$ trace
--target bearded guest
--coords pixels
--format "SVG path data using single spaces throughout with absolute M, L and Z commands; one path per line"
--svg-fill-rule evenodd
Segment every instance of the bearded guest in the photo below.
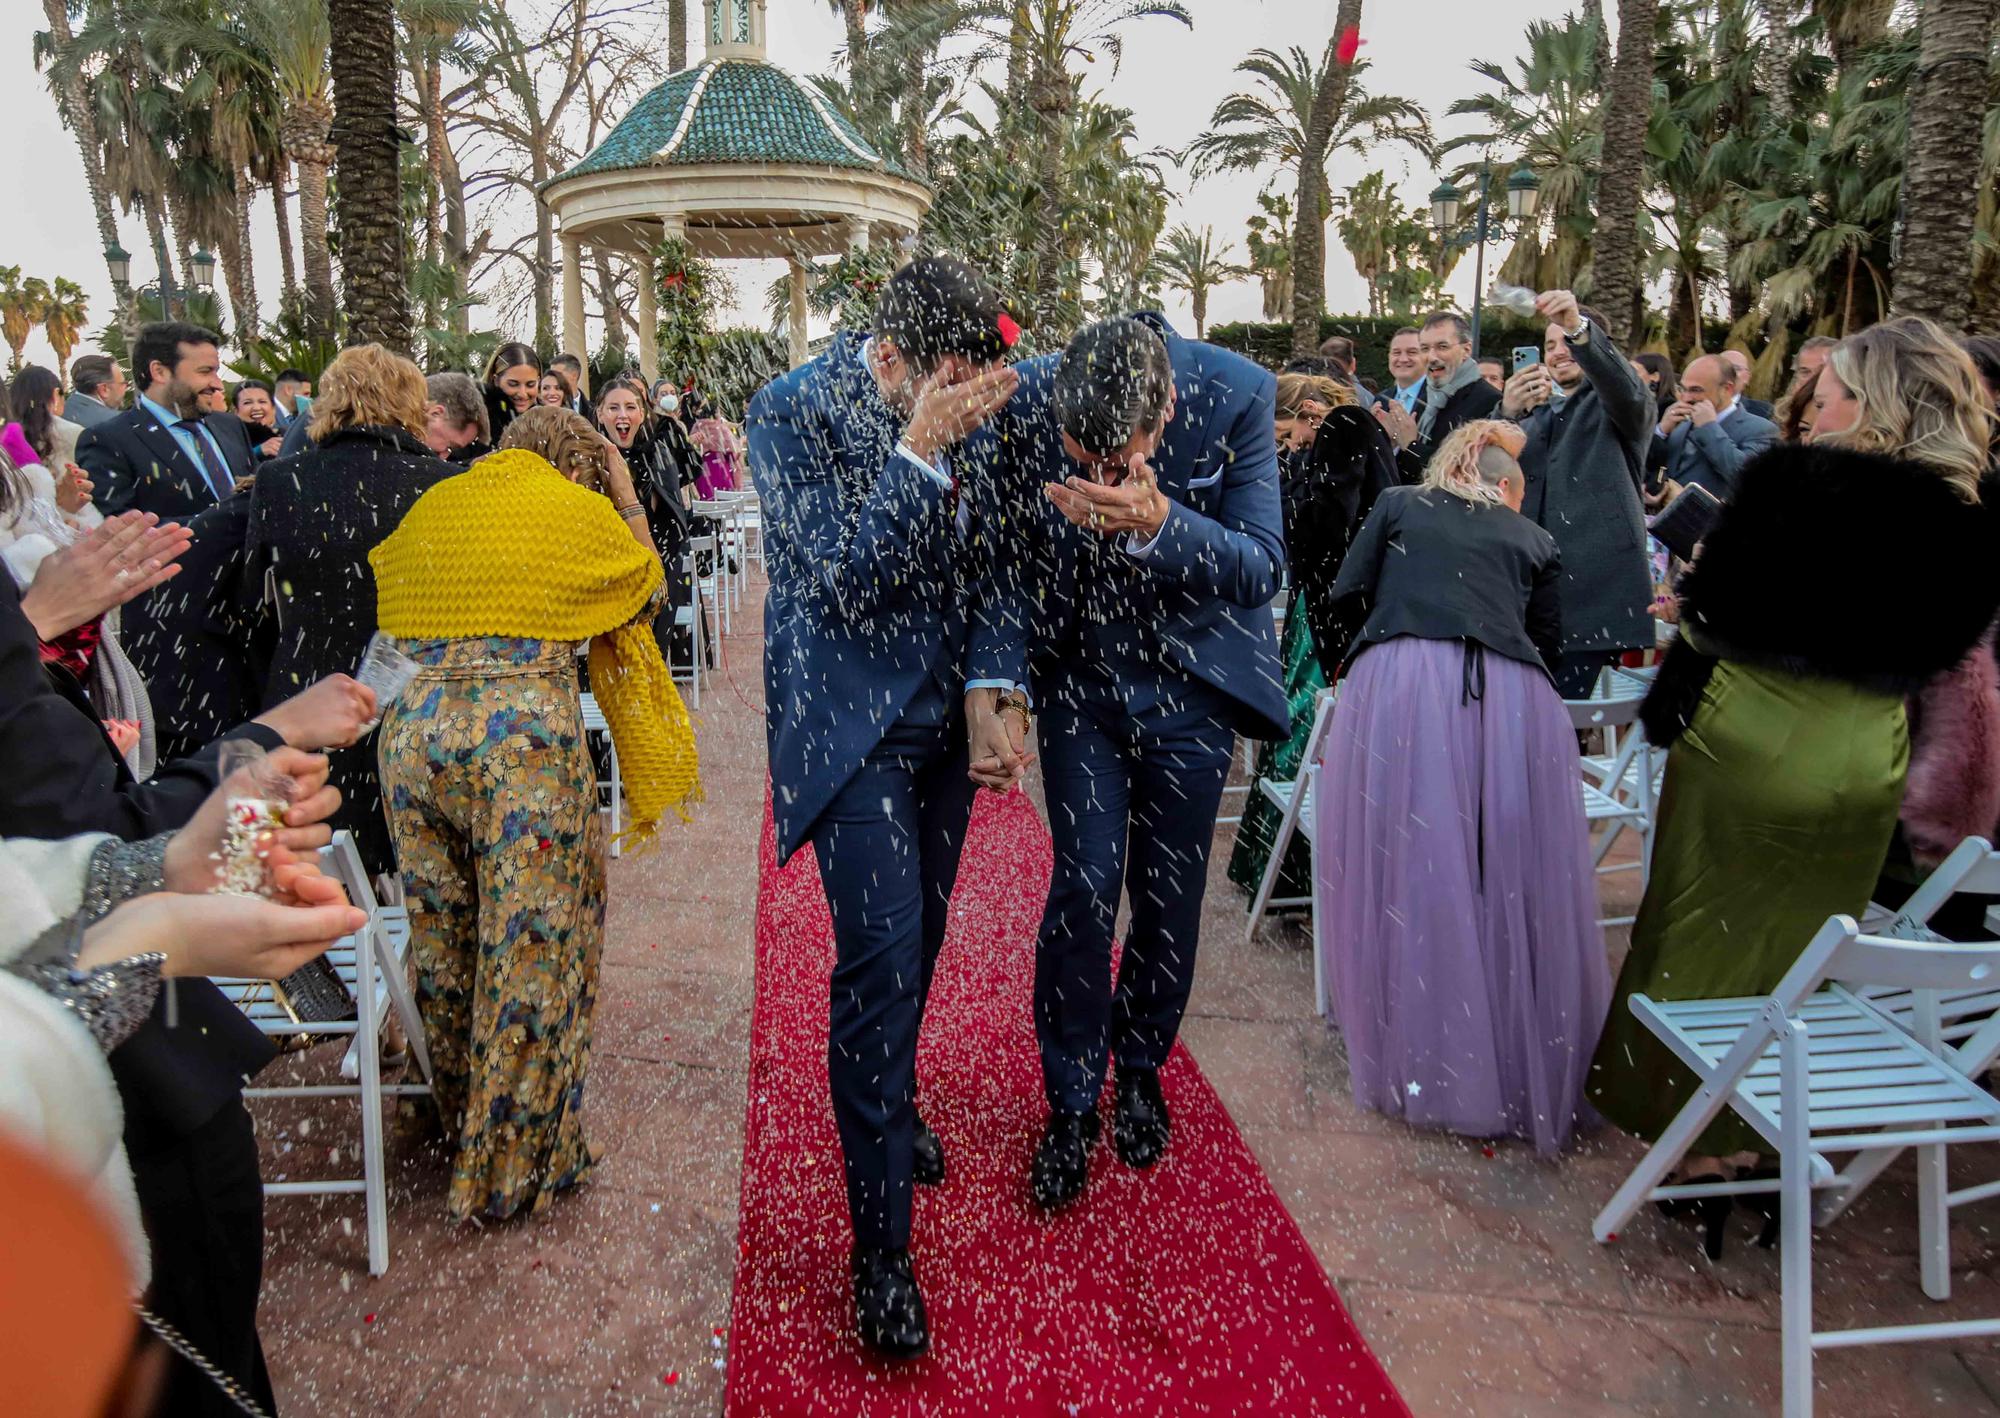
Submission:
M 1412 415 L 1399 400 L 1377 403 L 1376 416 L 1397 446 L 1405 482 L 1419 481 L 1436 450 L 1450 433 L 1465 423 L 1490 417 L 1500 401 L 1500 392 L 1484 379 L 1473 353 L 1470 324 L 1455 312 L 1437 312 L 1427 318 L 1420 329 L 1419 350 L 1425 374 L 1421 407 Z
M 1566 699 L 1588 698 L 1601 671 L 1628 650 L 1652 647 L 1655 637 L 1641 485 L 1654 422 L 1654 396 L 1593 314 L 1568 291 L 1556 290 L 1538 296 L 1536 310 L 1547 320 L 1542 361 L 1512 376 L 1503 395 L 1500 414 L 1519 423 L 1527 437 L 1519 461 L 1526 478 L 1523 513 L 1553 536 L 1562 556 L 1559 589 L 1563 635 L 1559 660 L 1551 668 L 1558 691 Z
M 140 392 L 134 408 L 85 430 L 78 440 L 77 459 L 95 485 L 94 502 L 107 518 L 134 508 L 168 518 L 188 517 L 228 497 L 238 480 L 251 472 L 251 447 L 240 422 L 221 411 L 222 387 L 217 335 L 184 322 L 156 322 L 143 326 L 133 348 L 133 365 Z

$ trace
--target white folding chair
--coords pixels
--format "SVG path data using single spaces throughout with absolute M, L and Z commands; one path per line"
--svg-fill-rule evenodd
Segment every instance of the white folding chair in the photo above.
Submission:
M 1871 906 L 1870 919 L 1887 918 L 1875 931 L 1887 937 L 1944 946 L 1953 944 L 1929 929 L 1929 922 L 1955 894 L 2000 895 L 2000 854 L 1984 838 L 1966 838 L 1911 895 L 1898 913 Z M 2000 1058 L 2000 979 L 1966 990 L 1939 993 L 1934 997 L 1942 1056 L 1968 1078 L 1981 1078 Z M 1821 1196 L 1815 1224 L 1827 1224 L 1840 1214 L 1901 1154 L 1901 1147 L 1875 1149 L 1857 1154 L 1843 1171 L 1844 1185 Z M 1861 991 L 1873 1007 L 1913 1034 L 1918 1027 L 1919 994 L 1907 988 L 1875 987 Z M 2000 1196 L 2000 1181 L 1963 1188 L 1946 1194 L 1947 1208 Z
M 1642 993 L 1629 997 L 1630 1010 L 1698 1079 L 1697 1091 L 1596 1218 L 1592 1229 L 1598 1242 L 1614 1241 L 1647 1200 L 1776 1192 L 1782 1200 L 1782 1339 L 1784 1418 L 1810 1418 L 1813 1356 L 1817 1350 L 1873 1344 L 2000 1335 L 2000 1318 L 1815 1332 L 1812 1326 L 1812 1202 L 1815 1189 L 1848 1189 L 1831 1156 L 1912 1147 L 1917 1150 L 1921 1289 L 1935 1301 L 1950 1295 L 1946 1151 L 1955 1144 L 2000 1141 L 2000 1101 L 1966 1076 L 1943 1050 L 1937 1001 L 1941 994 L 1975 989 L 2000 979 L 2000 944 L 1964 946 L 1862 935 L 1852 917 L 1831 917 L 1769 997 L 1656 1002 Z M 1725 1106 L 1751 1126 L 1780 1158 L 1779 1179 L 1663 1186 L 1671 1170 Z M 1860 992 L 1870 987 L 1912 991 L 1914 1032 L 1904 1028 Z
M 686 628 L 690 654 L 687 665 L 669 663 L 670 676 L 678 682 L 685 678 L 688 686 L 688 702 L 691 709 L 699 709 L 703 678 L 706 673 L 707 643 L 702 587 L 693 549 L 712 539 L 696 539 L 684 556 L 684 570 L 689 590 L 688 600 L 674 607 L 675 628 Z
M 1599 875 L 1637 869 L 1643 882 L 1649 879 L 1658 772 L 1662 771 L 1637 719 L 1644 694 L 1601 681 L 1596 694 L 1588 699 L 1563 701 L 1576 731 L 1602 729 L 1616 746 L 1597 776 L 1586 758 L 1579 786 L 1582 812 L 1593 839 L 1593 865 Z M 1606 866 L 1603 862 L 1620 834 L 1630 829 L 1641 839 L 1637 861 Z M 1631 924 L 1633 916 L 1599 919 L 1600 926 Z
M 693 568 L 692 579 L 699 595 L 705 594 L 715 605 L 724 636 L 733 631 L 722 539 L 718 533 L 691 538 L 689 552 Z M 710 570 L 705 576 L 699 572 L 699 558 L 704 551 L 708 554 Z M 702 513 L 698 509 L 714 504 L 697 504 L 697 515 L 714 516 L 714 512 Z
M 1330 726 L 1335 695 L 1330 689 L 1321 691 L 1316 698 L 1314 721 L 1305 744 L 1295 779 L 1283 782 L 1266 778 L 1256 780 L 1255 790 L 1280 809 L 1281 815 L 1273 839 L 1270 856 L 1251 904 L 1245 937 L 1246 942 L 1253 939 L 1258 925 L 1268 909 L 1313 905 L 1312 897 L 1272 899 L 1293 834 L 1302 832 L 1311 844 L 1315 835 L 1312 799 L 1323 743 Z M 1314 956 L 1316 987 L 1321 964 L 1316 930 Z
M 265 1184 L 266 1196 L 362 1194 L 364 1198 L 369 1273 L 379 1276 L 388 1268 L 388 1245 L 383 1098 L 429 1095 L 432 1072 L 421 1021 L 407 985 L 408 919 L 402 908 L 379 906 L 349 834 L 343 830 L 322 853 L 322 868 L 346 887 L 350 902 L 369 914 L 360 932 L 335 943 L 327 956 L 357 1004 L 355 1020 L 311 1024 L 293 1019 L 269 981 L 223 978 L 214 981 L 264 1034 L 275 1036 L 349 1036 L 351 1041 L 340 1069 L 354 1083 L 244 1088 L 245 1098 L 355 1098 L 360 1104 L 362 1128 L 362 1177 L 312 1182 L 277 1181 Z M 383 1084 L 380 1070 L 381 1030 L 390 1010 L 400 1020 L 424 1083 Z
M 607 779 L 599 781 L 597 785 L 601 810 L 609 811 L 608 836 L 611 858 L 620 857 L 619 835 L 622 830 L 622 782 L 617 747 L 601 709 L 592 693 L 580 693 L 579 698 L 583 727 L 586 734 L 602 734 L 607 746 Z

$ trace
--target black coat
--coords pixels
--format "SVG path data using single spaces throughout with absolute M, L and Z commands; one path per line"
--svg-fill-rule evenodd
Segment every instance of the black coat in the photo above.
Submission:
M 512 403 L 501 390 L 489 383 L 481 387 L 489 416 L 490 434 L 493 446 L 498 447 L 501 443 L 506 429 L 516 416 Z
M 1467 422 L 1496 417 L 1501 394 L 1482 378 L 1452 393 L 1442 406 L 1428 434 L 1419 433 L 1418 437 L 1398 454 L 1405 483 L 1419 483 L 1432 456 L 1450 433 Z M 1431 394 L 1428 383 L 1419 398 L 1416 415 L 1420 425 Z
M 217 784 L 215 753 L 166 763 L 146 783 L 136 783 L 75 681 L 60 669 L 44 670 L 36 633 L 22 612 L 12 578 L 0 576 L 0 835 L 54 839 L 103 832 L 124 840 L 138 841 L 184 825 Z M 109 1057 L 124 1105 L 126 1145 L 137 1156 L 196 1131 L 239 1094 L 245 1076 L 256 1073 L 272 1057 L 271 1043 L 205 979 L 181 979 L 168 985 L 148 1022 Z M 244 724 L 231 733 L 271 749 L 282 745 L 278 734 L 259 724 Z M 166 1028 L 167 990 L 175 996 L 176 1028 Z
M 270 708 L 331 673 L 354 673 L 377 626 L 375 584 L 367 554 L 394 531 L 412 504 L 432 485 L 459 472 L 404 430 L 362 426 L 335 431 L 308 452 L 264 465 L 252 494 L 245 540 L 243 590 L 257 644 L 269 646 L 259 670 L 262 708 Z M 374 743 L 364 743 L 332 754 L 332 779 L 344 798 L 333 824 L 351 830 L 370 870 L 386 870 L 393 861 L 382 810 Z
M 194 537 L 176 577 L 123 608 L 121 638 L 128 657 L 146 682 L 155 717 L 161 761 L 191 753 L 260 711 L 261 688 L 255 667 L 266 662 L 269 647 L 260 652 L 252 646 L 253 622 L 240 595 L 251 494 L 247 489 L 194 517 L 189 525 Z
M 133 509 L 155 513 L 165 520 L 184 520 L 219 501 L 202 469 L 183 451 L 176 437 L 142 406 L 137 406 L 87 430 L 78 439 L 77 460 L 95 483 L 94 503 L 107 517 Z M 230 413 L 206 415 L 201 422 L 214 435 L 232 482 L 251 473 L 251 448 L 241 421 Z
M 1558 658 L 1561 633 L 1559 594 L 1560 553 L 1548 532 L 1504 505 L 1476 503 L 1446 492 L 1407 486 L 1384 491 L 1351 547 L 1331 594 L 1333 609 L 1363 647 L 1402 636 L 1477 642 L 1493 653 L 1550 670 Z
M 1967 503 L 1940 475 L 1916 463 L 1824 445 L 1778 445 L 1745 464 L 1736 496 L 1727 503 L 1678 587 L 1683 638 L 1673 644 L 1642 710 L 1648 734 L 1657 745 L 1673 742 L 1691 719 L 1717 659 L 1729 659 L 1808 676 L 1831 678 L 1886 695 L 1906 696 L 1960 662 L 2000 612 L 2000 489 L 1989 476 L 1983 501 Z
M 1347 630 L 1335 612 L 1331 593 L 1349 547 L 1383 491 L 1402 483 L 1394 445 L 1369 411 L 1359 407 L 1336 407 L 1328 413 L 1309 449 L 1305 451 L 1286 490 L 1286 542 L 1291 578 L 1299 591 L 1319 662 L 1331 683 L 1347 650 Z

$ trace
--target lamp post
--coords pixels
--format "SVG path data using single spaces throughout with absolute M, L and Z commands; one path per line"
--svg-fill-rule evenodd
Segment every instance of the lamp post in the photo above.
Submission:
M 155 242 L 155 252 L 159 273 L 157 288 L 162 319 L 174 319 L 175 290 L 163 237 Z M 114 241 L 104 249 L 104 258 L 115 289 L 122 295 L 129 290 L 131 277 L 130 254 Z M 205 248 L 198 248 L 190 259 L 190 273 L 197 291 L 212 290 L 218 259 Z M 186 313 L 184 295 L 182 314 Z
M 1478 186 L 1475 202 L 1475 286 L 1472 303 L 1471 338 L 1473 358 L 1479 355 L 1484 289 L 1483 269 L 1484 248 L 1489 235 L 1490 209 L 1493 163 L 1489 155 L 1478 163 Z M 1523 161 L 1506 180 L 1507 218 L 1514 221 L 1532 220 L 1538 206 L 1539 181 Z M 1451 227 L 1459 221 L 1464 195 L 1447 177 L 1431 195 L 1432 217 L 1442 245 Z

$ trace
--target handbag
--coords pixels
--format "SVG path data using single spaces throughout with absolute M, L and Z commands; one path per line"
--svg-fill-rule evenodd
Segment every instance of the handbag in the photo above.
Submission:
M 1652 536 L 1682 561 L 1693 561 L 1695 548 L 1714 526 L 1723 509 L 1723 503 L 1703 485 L 1691 483 L 1661 512 L 1651 519 L 1648 529 Z

